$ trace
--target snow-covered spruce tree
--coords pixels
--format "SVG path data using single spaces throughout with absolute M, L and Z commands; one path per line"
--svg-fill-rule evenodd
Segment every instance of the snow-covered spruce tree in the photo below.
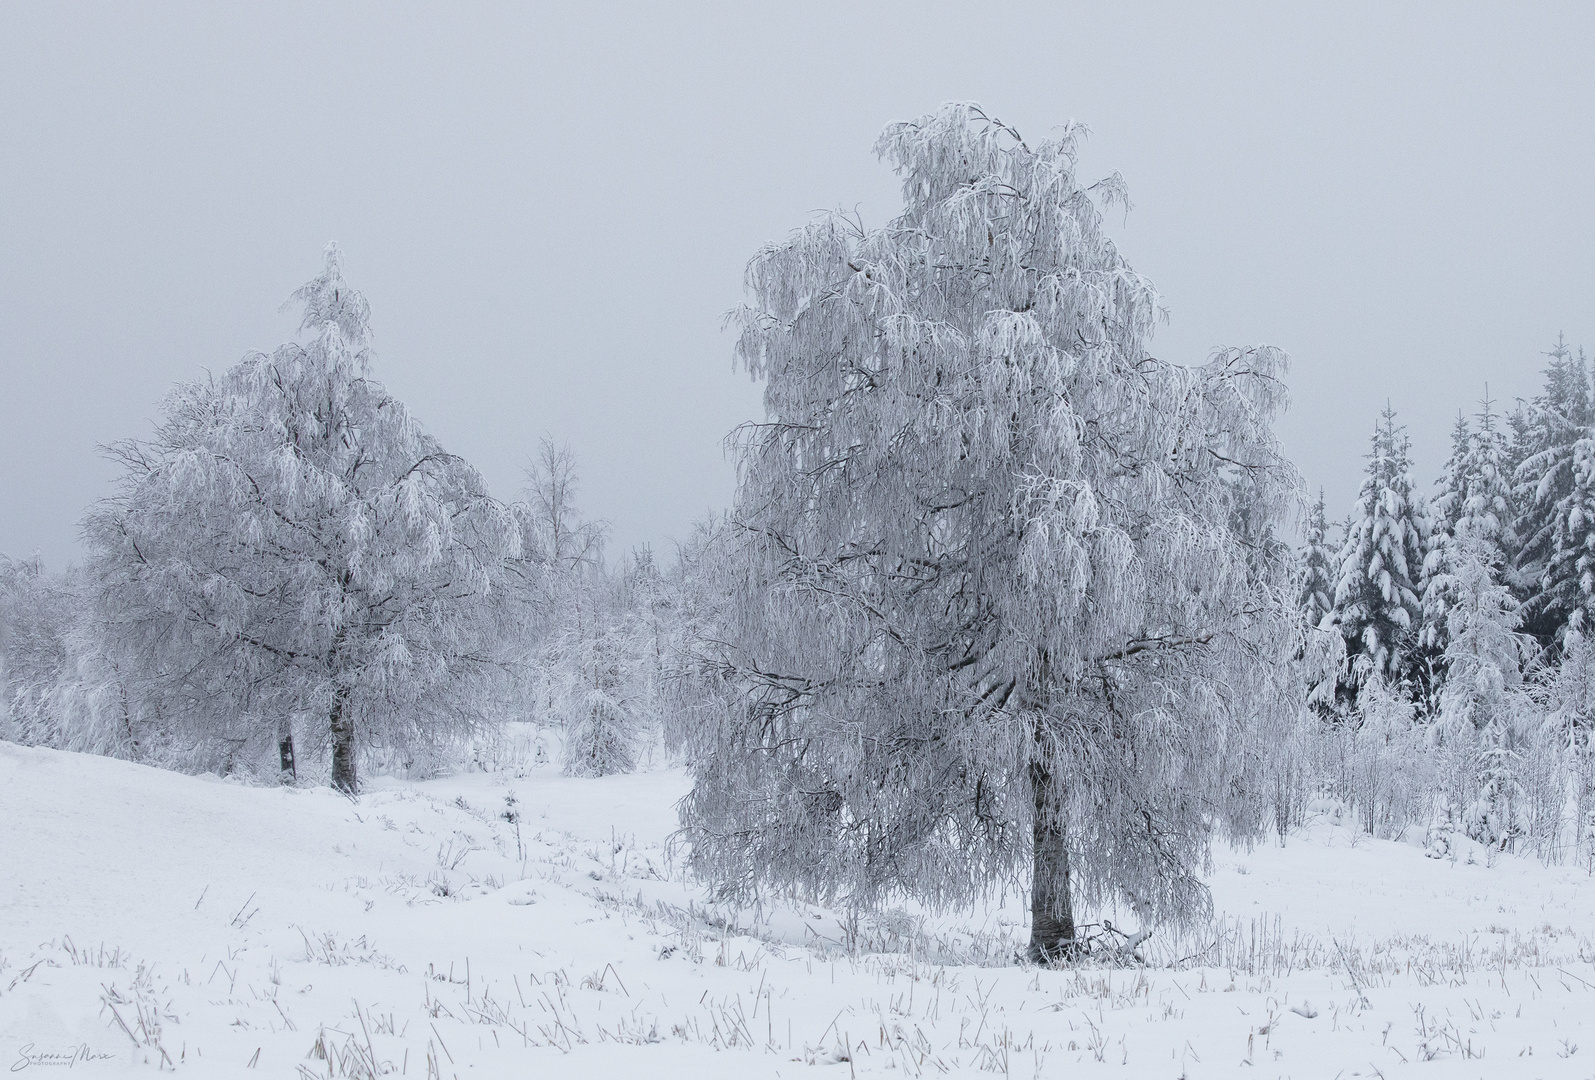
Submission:
M 336 250 L 329 247 L 323 273 L 294 294 L 303 309 L 301 341 L 249 356 L 222 375 L 178 387 L 169 397 L 154 439 L 117 444 L 110 454 L 124 469 L 117 494 L 92 511 L 85 524 L 95 614 L 109 657 L 139 677 L 132 691 L 140 709 L 180 724 L 214 759 L 188 763 L 209 768 L 274 744 L 283 775 L 296 771 L 295 728 L 331 749 L 333 786 L 350 793 L 358 787 L 357 758 L 362 746 L 426 744 L 480 720 L 508 670 L 500 650 L 512 637 L 517 615 L 502 582 L 505 564 L 519 554 L 519 535 L 513 515 L 488 496 L 475 469 L 437 444 L 384 388 L 369 377 L 368 304 L 343 281 Z
M 1332 610 L 1338 563 L 1335 551 L 1330 547 L 1327 536 L 1328 529 L 1324 494 L 1321 488 L 1317 501 L 1309 511 L 1303 547 L 1300 556 L 1302 577 L 1298 603 L 1305 625 L 1311 628 L 1319 627 Z
M 1506 437 L 1487 391 L 1472 426 L 1460 415 L 1454 432 L 1452 453 L 1436 486 L 1440 489 L 1431 505 L 1431 538 L 1423 576 L 1424 617 L 1419 638 L 1426 649 L 1444 652 L 1448 639 L 1448 614 L 1454 599 L 1447 592 L 1454 580 L 1454 546 L 1459 543 L 1479 544 L 1483 559 L 1500 575 L 1510 566 L 1515 544 L 1511 529 L 1513 506 Z
M 1088 189 L 1075 181 L 1077 127 L 1036 146 L 970 104 L 888 127 L 876 149 L 902 175 L 903 215 L 878 230 L 835 212 L 755 256 L 746 275 L 753 303 L 740 311 L 739 359 L 765 383 L 766 421 L 744 428 L 731 544 L 723 561 L 725 668 L 743 693 L 701 731 L 682 822 L 696 868 L 734 893 L 771 885 L 862 906 L 907 892 L 935 905 L 961 902 L 1028 870 L 1033 919 L 1029 955 L 1040 960 L 1078 949 L 1073 902 L 1122 902 L 1150 921 L 1198 917 L 1208 900 L 1198 876 L 1215 823 L 1252 835 L 1262 828 L 1269 794 L 1257 771 L 1256 729 L 1300 708 L 1300 626 L 1289 554 L 1267 540 L 1266 524 L 1299 508 L 1298 482 L 1269 425 L 1284 403 L 1283 354 L 1269 347 L 1219 351 L 1203 366 L 1170 364 L 1148 353 L 1158 297 L 1102 233 L 1097 199 L 1123 199 L 1117 176 Z
M 1393 689 L 1413 686 L 1421 680 L 1420 631 L 1422 616 L 1419 581 L 1431 531 L 1424 502 L 1415 489 L 1410 470 L 1410 440 L 1394 422 L 1395 412 L 1387 406 L 1373 435 L 1367 468 L 1345 544 L 1340 553 L 1334 620 L 1346 640 L 1353 681 L 1361 680 L 1360 672 L 1375 672 Z
M 1467 419 L 1459 413 L 1452 434 L 1452 449 L 1436 485 L 1436 494 L 1430 505 L 1430 530 L 1419 582 L 1423 613 L 1418 629 L 1418 639 L 1424 649 L 1443 653 L 1446 643 L 1446 615 L 1451 600 L 1445 591 L 1450 580 L 1450 545 L 1454 535 L 1454 526 L 1468 497 L 1468 468 L 1472 452 L 1472 431 Z
M 1579 595 L 1576 573 L 1578 556 L 1568 544 L 1576 548 L 1578 528 L 1568 532 L 1569 510 L 1585 501 L 1576 497 L 1575 446 L 1588 436 L 1595 412 L 1592 406 L 1589 374 L 1582 354 L 1575 356 L 1560 338 L 1549 354 L 1543 391 L 1514 415 L 1513 490 L 1517 515 L 1513 530 L 1519 544 L 1511 580 L 1523 605 L 1524 627 L 1543 647 L 1552 647 L 1567 625 L 1572 610 L 1564 605 Z
M 1540 590 L 1532 602 L 1537 612 L 1550 615 L 1558 624 L 1553 632 L 1559 640 L 1570 630 L 1586 631 L 1595 628 L 1595 438 L 1588 429 L 1573 443 L 1570 464 L 1571 474 L 1569 488 L 1553 507 L 1550 554 L 1540 581 Z
M 1452 534 L 1475 539 L 1487 545 L 1487 557 L 1492 565 L 1503 571 L 1512 565 L 1517 546 L 1513 528 L 1515 512 L 1508 439 L 1487 390 L 1475 418 L 1475 426 L 1469 444 L 1466 497 L 1450 526 Z
M 1522 668 L 1528 643 L 1518 631 L 1521 620 L 1519 605 L 1508 587 L 1499 582 L 1495 549 L 1487 542 L 1465 534 L 1452 545 L 1452 566 L 1447 587 L 1454 600 L 1447 613 L 1448 642 L 1445 654 L 1448 678 L 1440 697 L 1439 727 L 1444 731 L 1483 731 L 1495 718 L 1515 708 L 1509 696 L 1522 685 Z
M 1436 483 L 1436 494 L 1430 505 L 1430 522 L 1433 533 L 1450 535 L 1468 497 L 1468 484 L 1473 435 L 1469 420 L 1459 411 L 1451 436 L 1451 452 Z

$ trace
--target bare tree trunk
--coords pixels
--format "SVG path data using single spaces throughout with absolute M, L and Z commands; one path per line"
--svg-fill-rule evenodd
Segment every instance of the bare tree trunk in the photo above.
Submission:
M 335 691 L 330 716 L 330 730 L 333 752 L 332 775 L 332 785 L 336 790 L 352 795 L 357 792 L 357 782 L 354 724 L 347 707 L 347 691 L 341 688 Z
M 285 715 L 279 719 L 278 732 L 278 741 L 280 761 L 280 779 L 283 784 L 290 784 L 297 780 L 295 752 L 291 719 Z
M 1027 957 L 1036 964 L 1071 957 L 1078 948 L 1070 894 L 1070 876 L 1066 830 L 1062 800 L 1050 772 L 1042 762 L 1033 759 L 1029 768 L 1034 807 L 1033 832 L 1032 931 Z

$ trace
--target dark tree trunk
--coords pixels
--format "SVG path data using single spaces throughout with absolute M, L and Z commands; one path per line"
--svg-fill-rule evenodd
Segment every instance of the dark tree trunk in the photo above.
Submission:
M 354 723 L 347 706 L 347 691 L 340 689 L 335 691 L 330 716 L 330 732 L 333 752 L 332 773 L 332 786 L 337 790 L 353 796 L 357 791 L 357 780 L 354 729 Z
M 289 784 L 297 780 L 295 752 L 291 722 L 286 716 L 279 720 L 278 740 L 280 763 L 280 778 L 282 783 Z
M 1032 761 L 1029 770 L 1034 809 L 1033 832 L 1032 931 L 1027 957 L 1034 963 L 1045 963 L 1073 956 L 1078 948 L 1070 894 L 1070 876 L 1066 830 L 1061 795 L 1050 772 L 1041 761 Z

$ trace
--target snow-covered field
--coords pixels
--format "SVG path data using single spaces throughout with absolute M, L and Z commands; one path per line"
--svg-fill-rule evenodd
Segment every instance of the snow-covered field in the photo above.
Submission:
M 425 783 L 378 782 L 355 803 L 322 789 L 254 788 L 98 758 L 0 743 L 0 1067 L 20 1073 L 115 1075 L 169 1067 L 198 1076 L 630 1077 L 967 1076 L 1280 1076 L 1595 1077 L 1595 886 L 1582 870 L 1517 859 L 1439 861 L 1408 844 L 1361 839 L 1325 814 L 1285 846 L 1218 852 L 1211 882 L 1222 925 L 1206 934 L 1149 942 L 1149 966 L 1046 971 L 996 963 L 1025 930 L 1018 902 L 971 918 L 925 922 L 903 912 L 853 926 L 822 909 L 731 910 L 713 905 L 674 868 L 666 845 L 687 780 L 678 770 L 574 781 L 546 769 L 471 774 Z M 521 817 L 518 829 L 503 817 L 512 791 Z

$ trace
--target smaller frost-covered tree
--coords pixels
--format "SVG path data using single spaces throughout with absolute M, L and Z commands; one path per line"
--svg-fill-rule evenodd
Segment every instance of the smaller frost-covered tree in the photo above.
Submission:
M 1426 507 L 1411 478 L 1410 442 L 1403 429 L 1395 424 L 1395 412 L 1387 406 L 1374 432 L 1368 466 L 1339 563 L 1334 619 L 1346 641 L 1353 672 L 1375 672 L 1391 687 L 1410 686 L 1420 677 L 1419 634 L 1423 614 L 1420 596 L 1420 576 L 1429 545 L 1430 530 Z
M 1484 731 L 1494 720 L 1515 708 L 1511 695 L 1522 686 L 1521 672 L 1526 641 L 1517 630 L 1521 620 L 1518 603 L 1508 587 L 1498 581 L 1493 549 L 1483 540 L 1465 537 L 1453 544 L 1454 564 L 1447 583 L 1454 599 L 1447 616 L 1449 641 L 1445 655 L 1449 675 L 1441 696 L 1440 723 L 1445 731 Z
M 103 636 L 87 605 L 84 575 L 79 568 L 60 574 L 47 574 L 37 560 L 21 562 L 0 557 L 0 737 L 21 743 L 137 759 L 144 757 L 153 728 L 162 726 L 160 715 L 149 716 L 138 696 L 142 673 L 119 665 L 105 652 Z
M 553 571 L 547 582 L 555 592 L 574 583 L 594 567 L 601 565 L 607 529 L 606 523 L 585 518 L 578 504 L 580 476 L 576 455 L 568 444 L 557 443 L 546 437 L 540 441 L 537 457 L 527 469 L 525 495 L 529 516 L 528 554 Z
M 1502 717 L 1481 733 L 1481 746 L 1478 757 L 1479 769 L 1479 792 L 1464 814 L 1464 823 L 1468 833 L 1473 839 L 1498 850 L 1509 850 L 1533 828 L 1527 805 L 1527 794 L 1521 779 L 1525 746 L 1517 727 Z
M 249 356 L 223 374 L 176 388 L 153 440 L 119 443 L 110 454 L 124 469 L 117 494 L 90 513 L 84 529 L 91 551 L 88 574 L 98 635 L 141 724 L 199 742 L 226 763 L 270 742 L 286 778 L 296 770 L 295 729 L 331 749 L 333 785 L 352 794 L 358 787 L 357 757 L 363 747 L 427 747 L 492 715 L 510 665 L 503 652 L 519 621 L 506 565 L 519 556 L 519 532 L 512 513 L 489 497 L 476 470 L 441 447 L 371 376 L 367 304 L 344 280 L 336 250 L 329 247 L 323 272 L 294 295 L 303 308 L 300 341 Z
M 1341 785 L 1358 811 L 1364 831 L 1380 838 L 1395 838 L 1406 825 L 1422 817 L 1427 808 L 1428 790 L 1427 763 L 1421 751 L 1423 738 L 1413 703 L 1401 689 L 1389 686 L 1378 671 L 1369 669 L 1372 660 L 1365 655 L 1357 661 L 1366 667 L 1360 678 L 1356 707 L 1356 723 L 1348 733 L 1350 745 L 1349 775 L 1344 778 Z

